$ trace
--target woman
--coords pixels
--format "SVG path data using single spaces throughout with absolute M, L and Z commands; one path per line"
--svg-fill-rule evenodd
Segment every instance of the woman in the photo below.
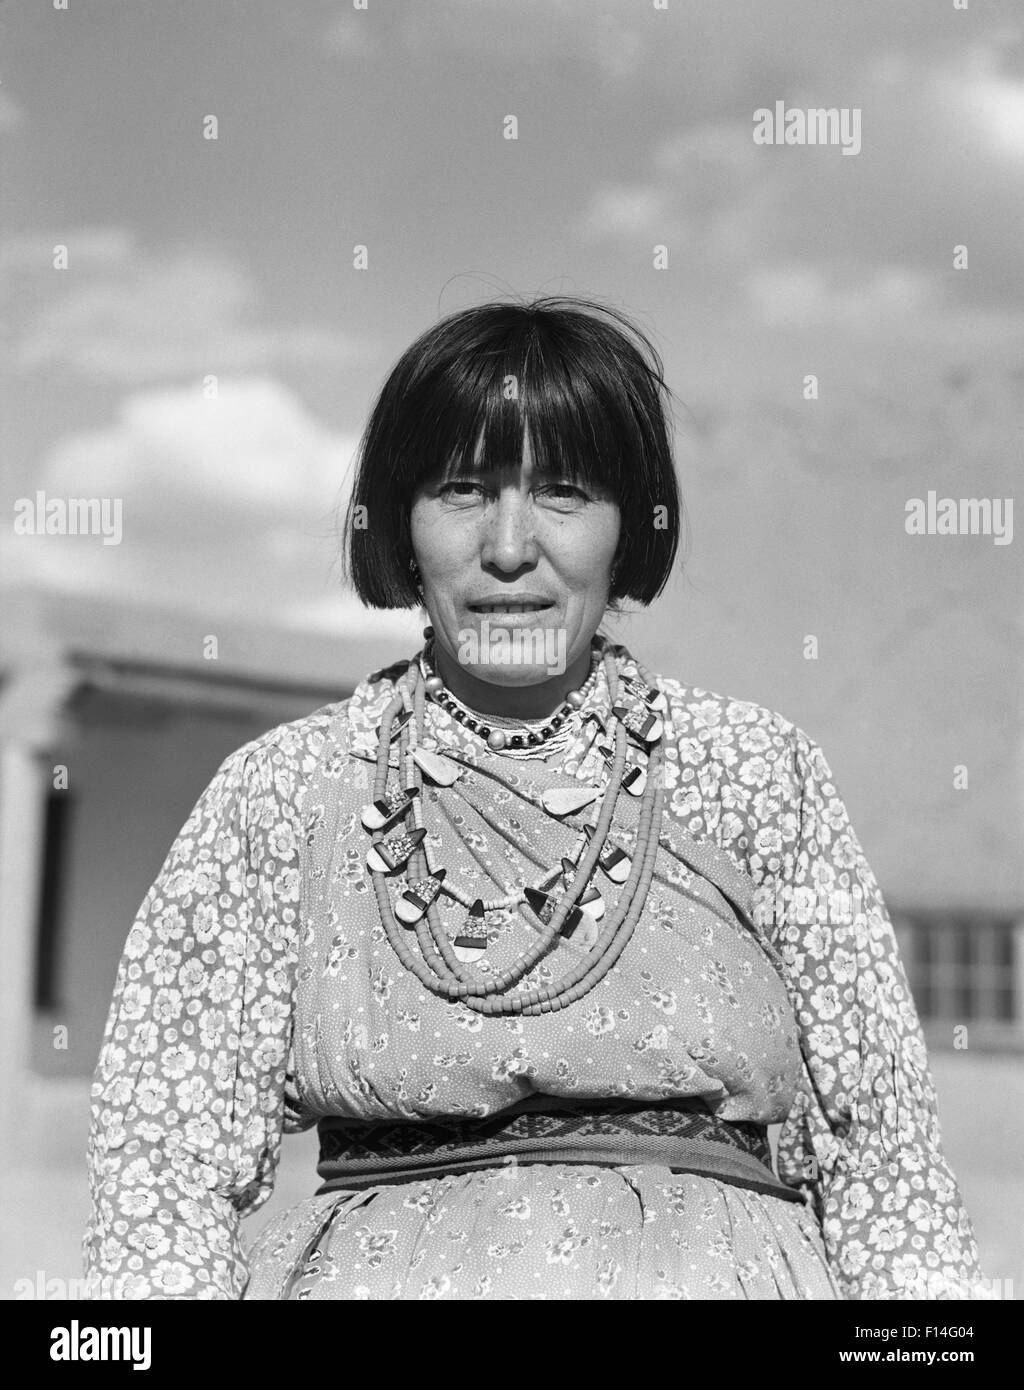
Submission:
M 341 1299 L 414 1298 L 962 1298 L 978 1277 L 974 1239 L 941 1146 L 924 1044 L 884 906 L 819 747 L 777 713 L 659 678 L 597 632 L 609 605 L 656 598 L 673 568 L 680 522 L 661 360 L 625 317 L 585 301 L 546 299 L 529 306 L 490 304 L 444 319 L 403 354 L 370 417 L 349 513 L 348 562 L 357 593 L 372 608 L 423 606 L 429 616 L 423 650 L 362 682 L 351 698 L 274 730 L 227 758 L 186 823 L 127 940 L 94 1087 L 87 1267 L 98 1297 Z M 320 1190 L 269 1224 L 247 1256 L 237 1228 L 271 1193 L 281 1134 L 320 1125 Z M 765 1127 L 782 1122 L 775 1172 Z

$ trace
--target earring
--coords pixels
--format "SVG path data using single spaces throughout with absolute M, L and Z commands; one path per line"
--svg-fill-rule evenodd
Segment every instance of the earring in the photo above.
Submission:
M 418 565 L 414 557 L 410 558 L 408 567 L 414 589 L 421 597 L 423 591 L 422 580 Z

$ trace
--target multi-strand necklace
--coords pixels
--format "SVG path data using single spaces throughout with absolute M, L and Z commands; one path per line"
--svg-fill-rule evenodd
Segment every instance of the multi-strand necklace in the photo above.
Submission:
M 428 642 L 419 659 L 427 693 L 456 720 L 484 739 L 490 749 L 513 758 L 534 758 L 543 747 L 543 757 L 550 757 L 565 750 L 570 739 L 572 713 L 583 706 L 595 684 L 600 663 L 599 650 L 596 645 L 592 647 L 590 672 L 583 686 L 569 693 L 562 705 L 548 719 L 516 721 L 472 710 L 450 692 L 434 669 L 432 643 L 433 629 L 428 627 L 423 630 Z
M 426 853 L 422 789 L 424 775 L 437 787 L 451 786 L 463 773 L 460 763 L 423 747 L 426 699 L 434 699 L 497 754 L 493 729 L 454 702 L 438 678 L 424 676 L 429 663 L 411 662 L 380 722 L 373 804 L 364 809 L 363 825 L 375 836 L 367 860 L 385 934 L 402 964 L 431 992 L 486 1015 L 537 1014 L 562 1009 L 587 994 L 614 966 L 631 937 L 648 896 L 658 847 L 663 803 L 661 697 L 652 675 L 625 654 L 640 676 L 623 682 L 629 705 L 619 706 L 620 682 L 614 654 L 606 647 L 601 655 L 611 706 L 611 746 L 602 748 L 608 774 L 599 788 L 576 783 L 541 794 L 541 807 L 561 820 L 597 802 L 596 824 L 581 826 L 576 860 L 565 859 L 537 881 L 494 899 L 471 898 L 448 881 L 444 867 L 431 867 Z M 513 966 L 488 974 L 468 967 L 488 946 L 484 923 L 487 912 L 518 907 L 538 938 Z M 567 972 L 550 984 L 516 988 L 561 938 L 578 940 L 586 948 Z M 631 857 L 606 843 L 621 792 L 640 797 L 635 853 Z M 443 894 L 469 909 L 463 931 L 451 939 L 439 918 L 436 901 Z M 603 922 L 603 896 L 593 880 L 598 869 L 621 888 L 615 906 Z M 552 736 L 585 701 L 583 692 L 573 692 L 561 710 L 546 723 Z M 388 875 L 408 866 L 415 875 L 394 904 L 386 882 Z M 537 748 L 545 742 L 542 729 L 509 737 L 512 746 Z M 391 749 L 398 739 L 399 789 L 387 791 Z M 414 828 L 393 829 L 411 815 Z

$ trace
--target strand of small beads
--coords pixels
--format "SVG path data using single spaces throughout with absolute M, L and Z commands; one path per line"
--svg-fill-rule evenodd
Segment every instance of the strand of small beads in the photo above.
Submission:
M 550 753 L 556 744 L 564 744 L 567 740 L 567 723 L 574 711 L 582 706 L 595 683 L 602 650 L 594 639 L 591 652 L 591 669 L 583 686 L 571 692 L 556 712 L 543 721 L 505 721 L 471 710 L 447 690 L 436 670 L 433 659 L 433 629 L 428 626 L 423 632 L 427 640 L 419 661 L 428 694 L 457 721 L 485 740 L 490 750 L 514 757 L 535 756 L 539 746 L 547 745 Z
M 647 901 L 655 870 L 664 800 L 661 771 L 662 757 L 660 748 L 652 759 L 648 779 L 655 784 L 654 807 L 642 806 L 637 832 L 637 846 L 643 846 L 642 855 L 637 855 L 630 877 L 639 868 L 635 890 L 631 896 L 625 918 L 620 928 L 613 934 L 606 929 L 583 962 L 558 981 L 559 993 L 550 1004 L 542 995 L 540 1002 L 532 1002 L 519 1011 L 531 1015 L 560 1009 L 586 995 L 615 965 L 631 938 Z M 598 958 L 586 969 L 590 956 Z
M 568 979 L 564 977 L 554 986 L 538 991 L 524 992 L 502 1001 L 491 998 L 481 998 L 476 995 L 464 995 L 467 1005 L 491 1012 L 518 1012 L 524 1009 L 530 1012 L 547 1011 L 553 1006 L 561 1008 L 568 999 L 558 1003 L 558 991 L 571 991 L 575 996 L 592 986 L 602 969 L 596 964 L 588 969 L 586 960 L 579 978 Z M 442 931 L 432 932 L 433 944 L 421 939 L 421 946 L 430 966 L 437 972 L 437 952 L 430 948 L 435 944 L 449 960 L 452 975 L 457 970 L 462 977 L 460 989 L 444 971 L 446 988 L 442 987 L 445 994 L 462 995 L 467 983 L 471 989 L 491 990 L 502 986 L 508 981 L 514 981 L 514 976 L 521 976 L 521 971 L 517 969 L 497 979 L 477 982 L 466 979 L 466 973 L 444 948 L 447 942 Z M 635 871 L 633 877 L 637 887 L 641 890 L 638 902 L 635 894 L 628 891 L 634 884 L 628 881 L 624 896 L 628 895 L 633 900 L 631 904 L 635 910 L 627 913 L 629 920 L 627 924 L 631 929 L 638 917 L 646 895 L 645 885 L 649 887 L 657 844 L 656 838 L 651 845 L 649 836 L 641 832 L 637 841 L 648 841 L 648 853 L 637 857 L 638 862 L 634 864 Z M 609 955 L 606 962 L 609 968 L 613 960 L 617 958 L 626 943 L 623 937 L 615 934 L 615 920 L 609 923 L 609 930 L 603 940 L 612 940 L 618 947 Z M 570 902 L 576 895 L 578 882 L 585 876 L 579 873 L 576 880 L 566 895 Z M 437 991 L 439 981 L 421 976 L 420 970 L 415 970 L 426 985 Z M 541 951 L 547 943 L 547 938 L 552 938 L 558 933 L 551 930 L 543 934 L 545 939 Z M 661 780 L 656 775 L 653 779 L 655 787 Z M 549 1000 L 541 997 L 544 993 L 554 996 Z M 549 926 L 557 927 L 557 923 L 553 918 Z M 614 689 L 614 674 L 609 685 Z M 652 684 L 647 673 L 642 672 L 646 679 Z M 588 960 L 599 953 L 596 949 Z M 392 713 L 398 714 L 397 704 Z M 411 962 L 413 970 L 416 963 Z M 529 962 L 522 962 L 526 967 Z
M 617 903 L 593 948 L 578 964 L 551 985 L 509 993 L 553 946 L 604 851 L 626 762 L 627 734 L 621 721 L 613 715 L 614 743 L 609 779 L 612 795 L 603 795 L 598 820 L 574 876 L 545 923 L 521 900 L 518 906 L 538 934 L 538 940 L 516 965 L 489 977 L 467 969 L 455 955 L 433 902 L 416 925 L 415 935 L 421 954 L 417 956 L 395 915 L 383 872 L 370 871 L 385 933 L 400 962 L 432 993 L 461 1002 L 474 1011 L 490 1014 L 536 1014 L 562 1009 L 583 996 L 612 968 L 627 945 L 643 909 L 653 877 L 664 801 L 662 782 L 663 750 L 658 742 L 649 752 L 648 779 L 640 809 L 636 851 Z M 382 719 L 376 766 L 375 798 L 385 799 L 392 729 L 395 719 L 404 712 L 410 715 L 401 730 L 399 765 L 405 767 L 417 794 L 413 799 L 419 821 L 422 783 L 412 752 L 423 735 L 425 694 L 422 670 L 413 662 Z M 613 653 L 606 648 L 602 656 L 611 705 L 618 696 L 618 674 Z M 625 653 L 651 690 L 658 689 L 649 672 Z M 416 851 L 430 871 L 423 848 Z
M 524 899 L 524 889 L 516 888 L 498 897 L 484 898 L 468 893 L 450 880 L 445 882 L 443 895 L 454 900 L 469 911 L 478 902 L 482 903 L 484 914 L 516 908 Z M 417 689 L 409 708 L 414 714 L 409 723 L 409 757 L 406 766 L 405 788 L 413 784 L 418 766 L 414 756 L 417 745 L 417 732 L 420 722 L 415 701 L 421 697 L 421 692 L 430 693 L 429 679 L 424 679 Z M 523 847 L 523 853 L 538 865 L 539 876 L 530 886 L 539 891 L 547 891 L 553 876 L 551 870 Z M 410 859 L 414 872 L 421 877 L 426 877 L 431 871 L 422 845 L 416 849 Z M 415 797 L 411 807 L 414 825 L 418 829 L 425 828 L 422 797 Z M 587 847 L 587 832 L 580 828 L 578 841 L 571 855 L 572 860 Z M 581 690 L 581 695 L 594 684 L 595 672 Z M 539 752 L 535 748 L 526 751 L 525 757 L 539 757 Z M 503 757 L 513 756 L 509 748 L 501 750 Z M 426 678 L 426 671 L 421 663 L 420 671 Z M 479 862 L 479 856 L 470 849 Z
M 422 971 L 423 963 L 410 954 L 413 963 L 408 967 L 433 991 L 466 1000 L 472 1008 L 471 998 L 488 997 L 516 983 L 529 972 L 557 938 L 575 903 L 575 897 L 587 884 L 602 850 L 614 811 L 614 798 L 605 797 L 596 827 L 572 885 L 563 896 L 546 925 L 524 904 L 521 894 L 517 901 L 528 919 L 538 932 L 538 939 L 528 953 L 515 966 L 496 976 L 487 977 L 466 969 L 455 956 L 434 904 L 426 913 L 429 941 L 421 922 L 416 924 L 416 934 L 424 960 L 435 975 Z M 387 771 L 387 749 L 392 721 L 407 704 L 410 693 L 402 680 L 398 694 L 382 718 L 375 795 L 381 798 Z M 403 740 L 415 726 L 418 736 L 422 733 L 424 687 L 419 683 L 417 671 L 412 678 L 411 702 L 414 715 L 402 731 Z M 390 926 L 400 933 L 382 875 L 372 874 L 384 925 L 391 940 Z M 618 735 L 610 780 L 617 793 L 625 763 L 626 733 L 616 720 Z M 612 694 L 617 690 L 617 674 L 611 653 L 605 654 L 606 672 Z M 525 994 L 510 997 L 526 1002 Z M 505 1011 L 491 1007 L 488 1012 Z M 521 1006 L 506 1011 L 519 1012 Z M 402 950 L 397 952 L 406 964 Z
M 566 749 L 573 734 L 572 715 L 584 705 L 596 682 L 606 644 L 605 638 L 592 638 L 590 672 L 583 685 L 569 694 L 554 716 L 542 721 L 521 721 L 505 720 L 493 715 L 484 716 L 462 704 L 444 686 L 433 665 L 433 627 L 424 628 L 426 644 L 418 659 L 426 693 L 458 722 L 486 741 L 489 749 L 507 758 L 522 759 L 547 758 Z M 463 891 L 455 882 L 446 882 L 443 893 L 469 910 L 481 901 L 485 913 L 511 909 L 523 902 L 523 888 L 515 889 L 498 898 L 480 899 Z M 538 891 L 546 891 L 553 877 L 552 871 L 531 855 L 538 864 L 542 875 L 530 886 Z M 574 860 L 587 846 L 587 835 L 581 828 L 578 841 L 570 857 Z M 414 822 L 418 828 L 423 826 L 421 807 L 418 803 L 413 806 Z M 417 868 L 421 859 L 426 862 L 422 851 L 416 850 Z M 412 728 L 410 741 L 415 741 L 415 732 Z

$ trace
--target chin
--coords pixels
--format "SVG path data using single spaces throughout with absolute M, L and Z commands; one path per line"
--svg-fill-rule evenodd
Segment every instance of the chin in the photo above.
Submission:
M 510 687 L 522 687 L 543 683 L 566 672 L 569 648 L 565 626 L 551 627 L 520 621 L 512 625 L 491 624 L 486 618 L 480 624 L 458 630 L 453 656 L 467 674 L 485 683 Z
M 552 679 L 559 672 L 549 672 L 548 667 L 536 665 L 494 665 L 463 668 L 481 680 L 494 685 L 503 686 L 522 687 L 540 684 Z

